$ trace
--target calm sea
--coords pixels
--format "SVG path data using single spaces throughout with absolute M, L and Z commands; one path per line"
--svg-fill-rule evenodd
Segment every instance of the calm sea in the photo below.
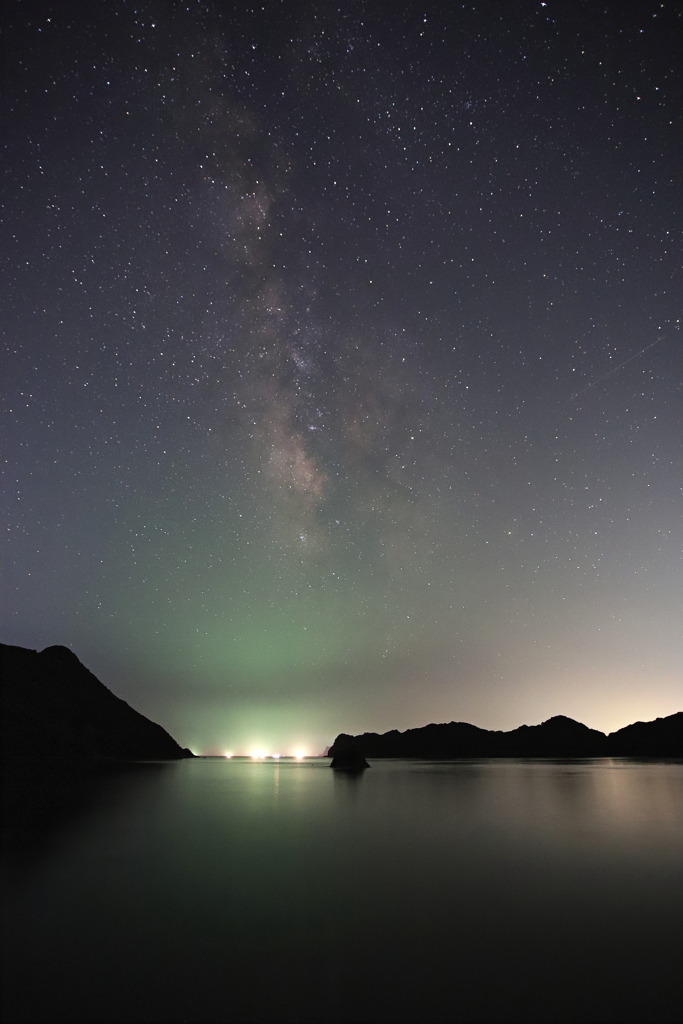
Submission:
M 169 764 L 137 765 L 90 774 L 62 767 L 35 766 L 7 783 L 14 809 L 4 864 L 3 1015 L 4 1020 L 202 1021 L 677 1020 L 683 1003 L 683 764 L 618 761 L 495 761 L 443 762 L 373 761 L 371 769 L 356 777 L 333 772 L 327 760 L 250 762 L 203 759 Z

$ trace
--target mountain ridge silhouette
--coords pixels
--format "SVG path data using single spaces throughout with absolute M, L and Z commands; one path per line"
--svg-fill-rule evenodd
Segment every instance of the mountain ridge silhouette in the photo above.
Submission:
M 648 722 L 635 722 L 609 734 L 592 729 L 566 716 L 557 715 L 535 726 L 523 725 L 507 732 L 487 730 L 464 722 L 434 723 L 400 732 L 394 729 L 382 734 L 368 732 L 355 736 L 340 732 L 327 753 L 333 758 L 353 752 L 365 758 L 406 757 L 429 759 L 451 759 L 475 757 L 608 757 L 612 756 L 663 757 L 683 757 L 683 711 Z
M 151 721 L 114 694 L 92 673 L 86 668 L 69 648 L 57 645 L 38 651 L 0 643 L 0 697 L 2 708 L 2 759 L 35 758 L 53 758 L 128 760 L 169 760 L 195 756 L 186 748 L 182 748 L 163 727 Z

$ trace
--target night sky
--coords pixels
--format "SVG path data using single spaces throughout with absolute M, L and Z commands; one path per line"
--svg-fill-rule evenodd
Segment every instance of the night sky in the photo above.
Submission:
M 4 539 L 2 558 L 2 641 L 25 647 L 67 644 L 111 689 L 197 752 L 320 751 L 341 731 L 388 730 L 457 719 L 504 730 L 562 713 L 606 731 L 683 708 L 683 423 L 681 389 L 683 96 L 680 3 L 506 0 L 471 3 L 324 2 L 31 2 L 7 2 L 4 20 L 2 270 Z

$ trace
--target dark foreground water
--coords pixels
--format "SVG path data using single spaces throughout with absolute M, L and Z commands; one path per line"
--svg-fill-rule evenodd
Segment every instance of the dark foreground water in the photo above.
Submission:
M 477 761 L 448 763 L 377 761 L 360 778 L 334 773 L 325 761 L 262 763 L 201 760 L 86 772 L 37 764 L 7 779 L 7 798 L 13 806 L 4 867 L 3 1019 L 7 1020 L 196 1021 L 677 1020 L 683 1005 L 683 769 L 682 763 Z

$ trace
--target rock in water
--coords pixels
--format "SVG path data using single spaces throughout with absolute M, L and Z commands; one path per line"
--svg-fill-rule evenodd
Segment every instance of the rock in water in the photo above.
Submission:
M 81 759 L 135 760 L 166 760 L 193 757 L 191 751 L 181 747 L 161 726 L 151 721 L 117 697 L 86 668 L 71 650 L 62 646 L 47 647 L 42 652 L 1 644 L 2 758 L 38 758 L 55 757 Z
M 352 741 L 348 743 L 340 742 L 341 736 L 337 741 L 337 749 L 332 760 L 331 765 L 333 769 L 351 772 L 359 772 L 370 767 L 367 761 L 358 747 L 358 745 Z

